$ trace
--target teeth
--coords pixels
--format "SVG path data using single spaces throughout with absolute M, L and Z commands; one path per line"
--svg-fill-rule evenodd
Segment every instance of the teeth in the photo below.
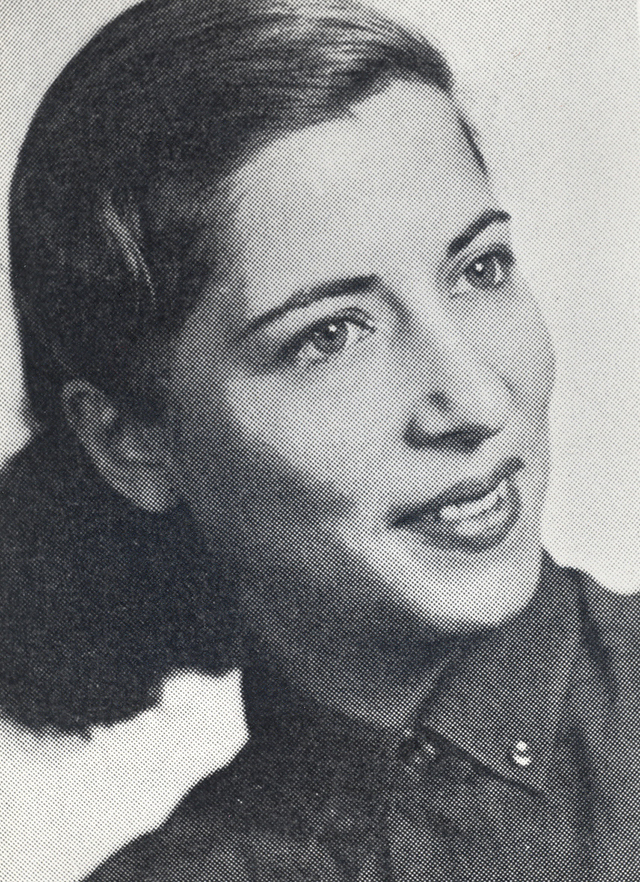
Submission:
M 439 510 L 438 516 L 442 520 L 451 522 L 465 520 L 477 517 L 482 514 L 496 507 L 501 500 L 507 497 L 508 489 L 507 481 L 503 480 L 498 487 L 480 499 L 458 505 L 453 504 L 445 506 Z

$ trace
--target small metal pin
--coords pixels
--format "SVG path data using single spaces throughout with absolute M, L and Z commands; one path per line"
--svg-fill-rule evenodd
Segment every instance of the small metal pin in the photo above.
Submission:
M 511 758 L 514 763 L 522 767 L 527 767 L 531 765 L 533 761 L 533 758 L 530 746 L 527 742 L 520 740 L 515 744 L 511 750 Z

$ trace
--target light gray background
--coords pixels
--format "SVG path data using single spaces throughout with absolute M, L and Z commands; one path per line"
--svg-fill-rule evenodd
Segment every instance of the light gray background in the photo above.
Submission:
M 553 471 L 545 524 L 546 543 L 560 561 L 586 568 L 615 591 L 640 590 L 640 60 L 636 0 L 378 0 L 376 4 L 417 22 L 447 53 L 458 75 L 461 96 L 477 126 L 505 204 L 515 216 L 519 257 L 541 301 L 557 345 L 558 377 L 553 413 Z M 121 842 L 157 823 L 190 784 L 231 756 L 244 739 L 238 674 L 220 680 L 184 675 L 170 684 L 162 706 L 128 723 L 98 731 L 89 741 L 32 737 L 0 722 L 0 878 L 9 882 L 72 882 Z M 0 0 L 0 293 L 0 460 L 17 448 L 28 436 L 19 415 L 20 364 L 6 279 L 5 200 L 16 152 L 40 96 L 57 71 L 97 26 L 130 4 L 124 0 L 66 0 Z

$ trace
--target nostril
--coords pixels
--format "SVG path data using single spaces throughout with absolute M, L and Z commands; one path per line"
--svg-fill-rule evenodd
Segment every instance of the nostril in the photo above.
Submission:
M 429 403 L 442 412 L 448 412 L 451 408 L 451 402 L 445 393 L 438 391 L 433 391 L 427 394 L 427 399 Z

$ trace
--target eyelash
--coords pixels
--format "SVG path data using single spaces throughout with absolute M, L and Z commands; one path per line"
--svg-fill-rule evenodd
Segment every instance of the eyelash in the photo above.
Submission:
M 332 324 L 350 324 L 369 334 L 373 333 L 375 329 L 370 321 L 359 311 L 341 311 L 324 317 L 298 333 L 279 349 L 276 356 L 276 362 L 281 365 L 294 366 L 305 345 L 311 343 L 315 335 Z M 456 282 L 466 278 L 475 265 L 495 259 L 498 263 L 504 275 L 504 279 L 493 285 L 489 284 L 484 289 L 482 285 L 475 286 L 468 278 L 469 284 L 479 290 L 487 290 L 501 288 L 509 281 L 509 274 L 516 261 L 515 256 L 511 249 L 505 246 L 493 248 L 478 255 L 467 261 L 457 275 Z M 335 356 L 329 353 L 310 362 L 310 366 L 323 363 Z
M 324 317 L 297 334 L 284 345 L 280 349 L 277 355 L 277 361 L 282 364 L 293 366 L 305 346 L 313 340 L 314 335 L 333 324 L 348 324 L 356 327 L 369 335 L 375 332 L 375 327 L 361 312 L 342 311 L 331 315 Z M 331 358 L 330 354 L 324 357 L 320 357 L 310 364 L 323 363 Z
M 516 262 L 515 256 L 512 250 L 506 246 L 498 246 L 480 254 L 467 261 L 457 275 L 456 282 L 465 279 L 474 287 L 478 290 L 495 290 L 504 286 L 509 281 L 510 273 Z M 482 285 L 474 286 L 467 274 L 471 272 L 474 266 L 478 264 L 487 262 L 494 258 L 498 263 L 504 275 L 504 279 L 495 284 L 489 284 L 483 289 Z

